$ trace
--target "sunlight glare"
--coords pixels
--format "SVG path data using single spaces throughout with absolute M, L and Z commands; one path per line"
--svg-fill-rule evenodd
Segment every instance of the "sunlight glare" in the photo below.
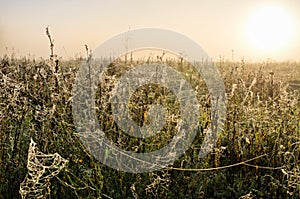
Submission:
M 272 52 L 280 50 L 288 46 L 291 41 L 293 34 L 293 24 L 292 19 L 288 12 L 280 7 L 270 6 L 268 7 L 263 7 L 257 10 L 250 18 L 247 24 L 246 33 L 248 42 L 256 49 L 265 52 Z

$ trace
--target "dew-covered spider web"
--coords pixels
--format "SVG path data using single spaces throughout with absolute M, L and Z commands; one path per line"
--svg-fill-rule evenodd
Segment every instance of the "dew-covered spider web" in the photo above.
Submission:
M 45 154 L 38 150 L 35 143 L 32 138 L 29 145 L 28 154 L 27 166 L 28 172 L 24 180 L 20 185 L 19 193 L 21 194 L 22 199 L 29 198 L 37 198 L 35 199 L 46 198 L 50 195 L 50 179 L 56 175 L 67 165 L 68 161 L 60 156 L 58 153 L 50 154 Z

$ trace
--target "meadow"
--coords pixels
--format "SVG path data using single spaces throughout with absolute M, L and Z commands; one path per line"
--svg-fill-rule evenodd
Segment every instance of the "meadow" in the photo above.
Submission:
M 65 60 L 16 58 L 12 55 L 2 55 L 0 63 L 0 198 L 20 198 L 20 185 L 28 173 L 27 162 L 29 145 L 32 137 L 38 149 L 45 154 L 57 153 L 69 162 L 59 173 L 52 175 L 47 193 L 52 198 L 300 198 L 300 63 L 291 61 L 281 62 L 266 61 L 259 63 L 252 63 L 241 60 L 236 62 L 221 60 L 214 62 L 221 73 L 225 85 L 227 100 L 227 116 L 223 130 L 212 153 L 199 159 L 199 150 L 205 133 L 204 129 L 211 123 L 209 94 L 202 77 L 196 74 L 191 64 L 181 59 L 164 60 L 164 63 L 179 71 L 191 84 L 197 95 L 200 115 L 197 136 L 189 150 L 169 167 L 155 172 L 136 174 L 127 173 L 107 167 L 94 158 L 83 145 L 76 133 L 72 112 L 72 91 L 77 71 L 82 64 L 88 61 L 84 58 Z M 128 61 L 114 60 L 106 70 L 97 90 L 96 110 L 100 125 L 108 138 L 117 144 L 120 148 L 137 152 L 148 152 L 156 150 L 167 144 L 172 139 L 176 124 L 173 119 L 180 118 L 178 102 L 171 91 L 158 85 L 148 85 L 137 90 L 131 98 L 130 110 L 133 120 L 140 126 L 148 122 L 144 114 L 150 105 L 157 102 L 166 107 L 168 115 L 166 124 L 159 135 L 143 139 L 133 138 L 125 134 L 118 128 L 111 115 L 110 97 L 113 86 L 126 70 L 140 64 L 134 60 Z M 152 60 L 153 64 L 158 60 Z

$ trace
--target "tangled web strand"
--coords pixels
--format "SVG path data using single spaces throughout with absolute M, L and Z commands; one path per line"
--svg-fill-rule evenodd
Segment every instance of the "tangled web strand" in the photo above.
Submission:
M 27 166 L 28 172 L 24 180 L 20 185 L 19 193 L 21 194 L 22 199 L 29 198 L 34 198 L 38 199 L 47 198 L 50 194 L 50 179 L 56 175 L 67 165 L 68 161 L 60 156 L 58 153 L 50 154 L 45 154 L 38 150 L 35 143 L 32 138 L 29 145 L 28 154 Z

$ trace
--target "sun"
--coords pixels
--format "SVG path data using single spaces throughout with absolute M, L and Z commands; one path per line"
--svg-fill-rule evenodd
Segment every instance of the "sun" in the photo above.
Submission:
M 246 24 L 246 36 L 248 41 L 252 47 L 263 52 L 273 52 L 281 50 L 288 46 L 290 43 L 293 35 L 294 27 L 293 23 L 292 18 L 287 11 L 280 7 L 272 6 L 266 6 L 256 10 L 249 19 L 249 20 Z

